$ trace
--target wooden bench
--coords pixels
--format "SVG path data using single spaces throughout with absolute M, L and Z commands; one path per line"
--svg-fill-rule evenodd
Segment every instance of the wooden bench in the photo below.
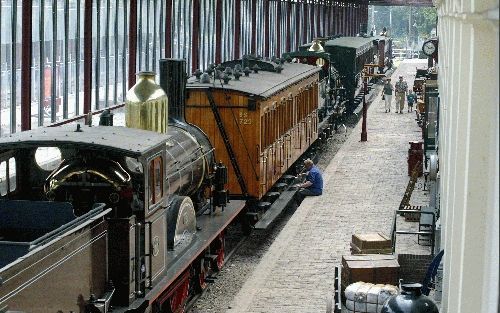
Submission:
M 395 211 L 391 233 L 392 243 L 392 250 L 394 254 L 396 250 L 396 239 L 397 235 L 417 235 L 418 237 L 419 245 L 421 240 L 428 240 L 430 244 L 425 244 L 431 246 L 431 254 L 435 253 L 434 252 L 434 248 L 435 220 L 435 212 L 429 212 L 423 207 L 421 211 L 406 210 L 410 212 L 406 212 L 401 210 L 395 210 Z M 430 227 L 427 226 L 428 224 L 422 224 L 422 226 L 419 225 L 419 231 L 407 230 L 397 230 L 397 215 L 402 213 L 411 213 L 420 214 L 420 216 L 426 215 L 431 217 L 430 219 Z M 424 218 L 423 222 L 428 223 L 429 221 L 427 218 Z

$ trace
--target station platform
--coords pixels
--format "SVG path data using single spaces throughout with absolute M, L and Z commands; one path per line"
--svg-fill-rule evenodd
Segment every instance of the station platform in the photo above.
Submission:
M 406 106 L 403 114 L 396 114 L 393 101 L 390 113 L 385 113 L 384 104 L 380 93 L 369 107 L 367 123 L 368 142 L 360 142 L 361 120 L 323 173 L 324 183 L 323 196 L 306 198 L 295 212 L 236 296 L 226 312 L 249 313 L 292 313 L 325 312 L 327 297 L 333 292 L 334 272 L 335 266 L 339 266 L 343 255 L 350 255 L 350 244 L 352 235 L 357 233 L 381 232 L 390 235 L 395 210 L 399 207 L 409 180 L 407 162 L 409 141 L 421 140 L 421 131 L 415 120 L 415 112 L 407 113 Z M 398 75 L 403 75 L 411 89 L 417 68 L 426 68 L 426 60 L 404 60 L 392 75 L 393 84 L 397 81 Z M 412 205 L 428 205 L 428 196 L 423 192 L 415 190 L 411 200 Z M 400 249 L 406 249 L 413 245 L 424 253 L 430 254 L 430 247 L 417 247 L 416 240 L 407 238 L 403 241 L 408 245 L 398 243 Z

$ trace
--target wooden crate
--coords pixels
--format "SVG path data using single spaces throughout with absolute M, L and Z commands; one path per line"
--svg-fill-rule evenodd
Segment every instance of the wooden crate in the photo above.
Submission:
M 351 248 L 351 254 L 388 254 L 392 253 L 392 241 L 389 237 L 384 234 L 380 233 L 369 233 L 365 234 L 356 234 L 352 235 Z
M 341 286 L 343 292 L 349 284 L 360 281 L 378 284 L 388 284 L 398 286 L 399 270 L 400 267 L 396 255 L 365 254 L 363 255 L 346 255 L 342 257 Z

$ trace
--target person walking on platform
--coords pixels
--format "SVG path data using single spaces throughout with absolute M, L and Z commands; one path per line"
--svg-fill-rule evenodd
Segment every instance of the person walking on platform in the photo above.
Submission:
M 299 189 L 295 196 L 296 205 L 300 205 L 304 198 L 308 196 L 318 196 L 322 194 L 323 184 L 323 179 L 320 170 L 316 167 L 311 159 L 306 159 L 304 162 L 304 167 L 307 172 L 299 175 L 306 175 L 306 182 L 296 185 Z
M 408 108 L 408 112 L 412 112 L 413 110 L 413 104 L 416 102 L 417 98 L 415 94 L 410 90 L 408 95 L 407 96 Z
M 399 113 L 403 113 L 404 106 L 407 90 L 408 92 L 408 87 L 407 83 L 403 80 L 403 76 L 401 74 L 399 77 L 399 81 L 395 84 L 396 98 L 396 112 L 397 114 L 399 109 Z
M 391 83 L 391 79 L 389 78 L 387 78 L 384 83 L 383 90 L 383 98 L 385 102 L 385 113 L 390 112 L 391 105 L 392 99 L 392 95 L 394 88 Z

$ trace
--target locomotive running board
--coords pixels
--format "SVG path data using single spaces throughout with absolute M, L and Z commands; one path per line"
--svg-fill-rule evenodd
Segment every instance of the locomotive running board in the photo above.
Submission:
M 273 203 L 258 222 L 254 226 L 255 229 L 266 229 L 281 213 L 293 200 L 294 196 L 297 191 L 296 189 L 290 190 L 292 189 L 287 189 L 281 193 L 278 199 L 276 199 Z

